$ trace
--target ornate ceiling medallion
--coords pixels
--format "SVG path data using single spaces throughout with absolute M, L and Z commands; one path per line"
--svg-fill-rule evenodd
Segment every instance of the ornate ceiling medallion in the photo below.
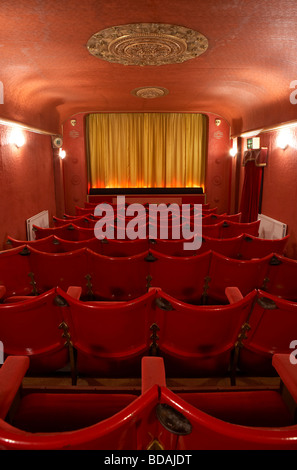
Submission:
M 167 24 L 145 23 L 116 26 L 105 29 L 94 34 L 89 40 L 87 44 L 87 48 L 92 55 L 112 63 L 118 63 L 126 65 L 136 65 L 140 66 L 151 65 L 160 65 L 178 63 L 197 57 L 206 51 L 208 46 L 208 41 L 206 37 L 199 32 L 180 26 Z
M 155 87 L 152 86 L 148 87 L 140 87 L 133 90 L 131 92 L 134 96 L 147 99 L 151 99 L 155 98 L 162 97 L 168 94 L 170 92 L 166 89 L 161 87 Z

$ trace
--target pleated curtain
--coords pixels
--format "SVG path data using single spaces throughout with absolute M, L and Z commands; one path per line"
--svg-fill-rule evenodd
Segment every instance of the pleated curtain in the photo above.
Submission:
M 164 113 L 96 113 L 87 115 L 86 122 L 86 134 L 88 161 L 89 188 L 145 188 L 204 187 L 205 181 L 207 130 L 207 118 L 204 114 Z

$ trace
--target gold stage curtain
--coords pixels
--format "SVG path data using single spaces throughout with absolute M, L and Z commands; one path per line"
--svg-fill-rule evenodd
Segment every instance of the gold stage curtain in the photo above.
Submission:
M 207 118 L 204 114 L 168 113 L 96 113 L 87 116 L 86 124 L 89 182 L 90 188 L 110 188 L 199 187 L 204 187 L 206 162 Z

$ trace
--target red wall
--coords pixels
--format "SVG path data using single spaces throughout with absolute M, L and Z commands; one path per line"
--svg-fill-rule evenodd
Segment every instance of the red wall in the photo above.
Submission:
M 261 142 L 261 146 L 268 147 L 268 163 L 264 170 L 264 179 L 262 205 L 262 213 L 267 216 L 287 224 L 290 237 L 286 252 L 287 256 L 297 259 L 297 161 L 297 128 L 287 129 L 264 133 L 260 136 Z M 285 150 L 278 147 L 278 137 L 283 133 L 287 133 L 289 145 Z
M 26 241 L 26 219 L 44 210 L 49 210 L 50 221 L 56 211 L 53 155 L 50 136 L 41 135 L 26 131 L 22 131 L 26 141 L 23 147 L 19 148 L 9 143 L 11 131 L 10 127 L 0 125 L 0 190 L 1 194 L 0 201 L 0 241 L 1 249 L 3 249 L 8 236 Z
M 86 199 L 88 179 L 87 174 L 87 170 L 85 140 L 84 114 L 77 114 L 65 122 L 63 126 L 63 149 L 66 151 L 67 155 L 63 162 L 65 186 L 65 212 L 71 215 L 75 214 L 75 206 L 83 206 Z M 219 213 L 228 212 L 229 206 L 229 197 L 230 169 L 231 161 L 229 153 L 230 143 L 230 128 L 227 122 L 220 117 L 221 122 L 219 126 L 216 126 L 215 121 L 218 116 L 209 113 L 208 152 L 208 159 L 206 181 L 206 198 L 212 207 L 217 207 Z M 72 126 L 71 122 L 73 118 L 76 122 Z
M 63 148 L 66 152 L 66 157 L 63 162 L 65 193 L 65 212 L 70 215 L 75 215 L 75 206 L 84 207 L 84 204 L 88 190 L 87 165 L 86 160 L 85 137 L 85 114 L 78 114 L 65 122 L 63 126 Z
M 211 207 L 217 207 L 219 213 L 229 213 L 234 212 L 229 199 L 230 189 L 230 184 L 232 159 L 229 154 L 230 148 L 230 128 L 228 123 L 223 119 L 215 115 L 209 114 L 208 157 L 206 180 L 206 198 Z M 220 125 L 216 126 L 216 119 L 220 119 Z

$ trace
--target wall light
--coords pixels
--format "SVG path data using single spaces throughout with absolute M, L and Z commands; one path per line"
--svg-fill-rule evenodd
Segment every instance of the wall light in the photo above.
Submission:
M 237 140 L 235 137 L 232 142 L 232 148 L 231 146 L 229 153 L 231 154 L 229 155 L 233 157 L 233 158 L 235 157 L 238 151 L 237 146 Z
M 284 150 L 290 145 L 292 136 L 289 129 L 281 129 L 278 134 L 276 142 L 278 147 L 279 147 Z
M 59 150 L 59 156 L 62 160 L 63 159 L 66 157 L 66 151 L 61 148 Z
M 12 129 L 12 130 L 10 134 L 9 143 L 13 145 L 17 145 L 15 146 L 19 148 L 22 147 L 25 143 L 25 138 L 23 133 L 20 129 L 16 128 Z

